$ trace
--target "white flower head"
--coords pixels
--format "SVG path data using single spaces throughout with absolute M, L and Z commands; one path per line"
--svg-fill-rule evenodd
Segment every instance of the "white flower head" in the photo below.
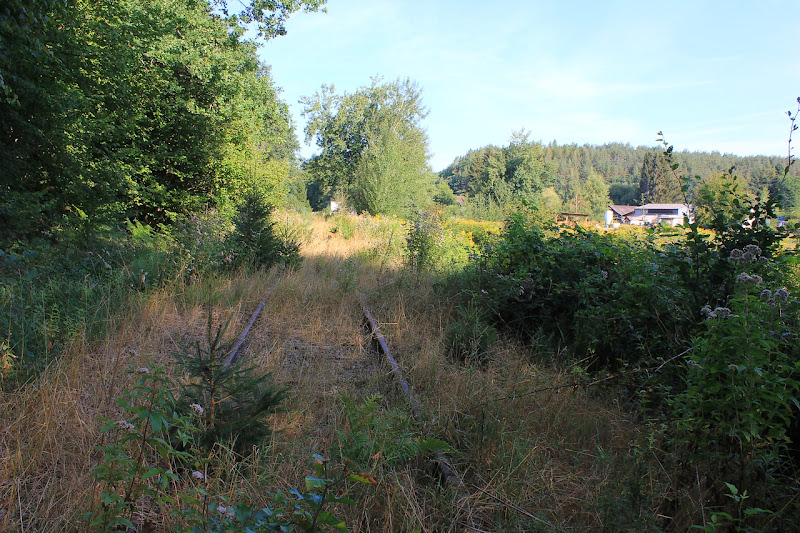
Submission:
M 196 479 L 202 480 L 206 479 L 206 476 L 202 473 L 204 472 L 197 471 L 193 471 L 192 473 L 192 477 Z
M 730 308 L 724 307 L 716 307 L 713 312 L 718 318 L 723 319 L 728 318 L 732 313 Z
M 764 289 L 760 294 L 760 298 L 764 301 L 768 301 L 772 296 L 772 292 L 768 289 Z
M 131 423 L 125 420 L 120 420 L 117 422 L 117 426 L 122 430 L 129 431 L 133 431 L 135 430 L 135 426 Z
M 149 368 L 147 367 L 140 367 L 135 369 L 136 373 L 143 374 L 150 374 L 151 372 Z
M 745 246 L 744 250 L 745 254 L 749 253 L 753 255 L 754 257 L 758 257 L 761 255 L 762 251 L 758 245 L 752 244 L 750 244 Z
M 746 273 L 747 272 L 742 272 L 737 276 L 736 281 L 737 283 L 758 285 L 763 282 L 763 278 L 756 274 L 751 275 Z
M 779 288 L 781 289 L 776 290 L 773 296 L 778 303 L 786 303 L 788 299 L 789 294 L 787 289 L 783 288 Z
M 221 514 L 225 514 L 227 512 L 228 508 L 225 506 L 219 505 L 216 509 L 217 513 Z
M 199 416 L 203 416 L 204 410 L 202 406 L 196 403 L 194 403 L 190 405 L 190 407 L 195 414 Z

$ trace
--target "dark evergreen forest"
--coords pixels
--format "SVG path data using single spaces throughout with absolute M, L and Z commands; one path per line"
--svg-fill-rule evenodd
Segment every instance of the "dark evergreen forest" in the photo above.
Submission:
M 473 150 L 458 158 L 439 174 L 458 195 L 464 195 L 473 202 L 485 205 L 502 204 L 521 195 L 550 209 L 598 214 L 610 204 L 632 205 L 653 202 L 684 202 L 679 181 L 664 160 L 663 149 L 611 142 L 602 146 L 530 142 L 525 135 L 516 134 L 508 146 L 500 147 L 491 145 Z M 677 175 L 695 177 L 689 200 L 692 201 L 701 188 L 721 187 L 720 177 L 732 168 L 738 179 L 740 193 L 747 196 L 766 198 L 766 192 L 782 192 L 786 208 L 795 208 L 800 202 L 800 173 L 795 166 L 784 180 L 787 158 L 777 156 L 757 156 L 743 157 L 730 154 L 681 151 L 673 153 L 674 161 L 679 164 Z

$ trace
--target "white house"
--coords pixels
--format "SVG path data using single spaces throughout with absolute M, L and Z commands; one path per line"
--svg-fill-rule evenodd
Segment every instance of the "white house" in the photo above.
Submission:
M 694 220 L 691 205 L 667 203 L 662 204 L 656 203 L 639 206 L 625 206 L 613 205 L 609 206 L 614 214 L 623 224 L 640 225 L 669 224 L 672 226 L 682 225 L 684 221 L 684 215 L 688 216 L 690 221 Z

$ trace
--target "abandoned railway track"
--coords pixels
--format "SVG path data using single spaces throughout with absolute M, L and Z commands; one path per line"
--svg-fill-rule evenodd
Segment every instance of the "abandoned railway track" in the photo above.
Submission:
M 400 365 L 393 355 L 388 343 L 380 328 L 379 323 L 369 308 L 364 295 L 356 291 L 364 326 L 367 330 L 374 349 L 382 355 L 390 370 L 394 382 L 406 400 L 412 416 L 422 429 L 425 438 L 435 437 L 424 414 L 423 406 L 408 381 Z M 233 343 L 230 351 L 223 362 L 227 366 L 240 362 L 243 358 L 248 337 L 264 308 L 280 283 L 285 270 L 282 265 L 278 270 L 246 325 Z M 445 454 L 439 452 L 431 460 L 439 479 L 448 487 L 461 493 L 467 487 Z M 460 497 L 463 514 L 469 518 L 469 524 L 461 524 L 469 531 L 481 531 L 474 518 L 469 506 L 469 495 Z

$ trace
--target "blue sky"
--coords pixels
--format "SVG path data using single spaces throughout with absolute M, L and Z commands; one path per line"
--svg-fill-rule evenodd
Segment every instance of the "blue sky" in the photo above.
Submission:
M 288 34 L 267 43 L 260 51 L 294 116 L 301 145 L 303 140 L 300 97 L 312 95 L 323 84 L 334 84 L 339 93 L 369 84 L 371 76 L 380 75 L 387 80 L 410 77 L 418 82 L 430 112 L 424 123 L 428 133 L 432 168 L 438 171 L 469 150 L 491 144 L 506 145 L 514 130 L 528 129 L 532 139 L 560 144 L 621 142 L 653 146 L 659 130 L 677 150 L 715 150 L 723 153 L 785 155 L 789 128 L 786 110 L 795 110 L 800 90 L 800 0 L 701 1 L 686 2 L 493 0 L 328 0 L 328 13 L 296 13 L 287 23 Z M 316 148 L 303 145 L 302 155 L 307 158 Z

